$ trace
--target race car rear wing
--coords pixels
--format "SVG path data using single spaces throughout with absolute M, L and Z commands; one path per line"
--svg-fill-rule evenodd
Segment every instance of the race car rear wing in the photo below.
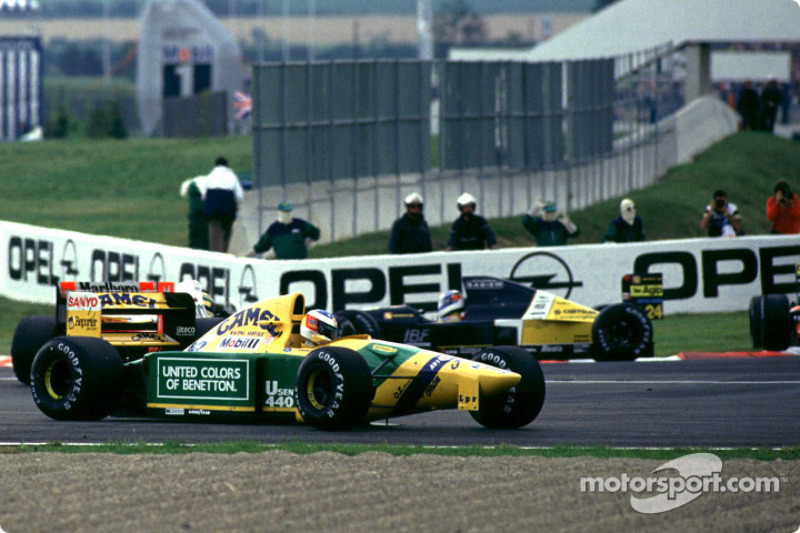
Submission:
M 124 284 L 76 282 L 61 282 L 57 290 L 56 319 L 58 334 L 103 337 L 114 343 L 123 339 L 154 342 L 165 341 L 188 345 L 194 338 L 196 327 L 195 299 L 190 293 L 174 292 L 174 284 L 145 282 Z

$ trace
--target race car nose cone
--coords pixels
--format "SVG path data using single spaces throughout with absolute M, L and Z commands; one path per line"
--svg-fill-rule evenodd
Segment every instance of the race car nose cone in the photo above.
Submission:
M 458 409 L 475 411 L 479 409 L 480 396 L 490 396 L 502 393 L 514 386 L 521 380 L 521 374 L 500 370 L 485 365 L 482 365 L 460 375 L 458 391 Z
M 479 386 L 482 394 L 491 395 L 504 392 L 519 383 L 521 379 L 521 375 L 513 372 L 490 372 L 481 373 L 479 380 Z

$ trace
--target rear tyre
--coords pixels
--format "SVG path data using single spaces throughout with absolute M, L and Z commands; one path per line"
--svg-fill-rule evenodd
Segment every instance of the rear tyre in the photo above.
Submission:
M 295 388 L 296 403 L 304 421 L 318 428 L 328 430 L 344 430 L 363 423 L 375 392 L 369 367 L 361 355 L 354 351 L 339 347 L 321 347 L 308 354 L 299 366 Z
M 751 298 L 749 309 L 749 323 L 752 348 L 761 348 L 763 345 L 763 325 L 762 302 L 762 296 L 755 296 Z
M 762 320 L 761 325 L 762 341 L 762 345 L 764 349 L 772 351 L 782 351 L 787 349 L 791 343 L 792 325 L 789 301 L 785 294 L 769 294 L 762 296 L 761 302 L 761 312 Z
M 474 356 L 473 360 L 520 374 L 522 378 L 518 384 L 506 392 L 495 396 L 479 398 L 479 411 L 470 411 L 471 416 L 484 427 L 495 429 L 514 429 L 527 425 L 537 417 L 543 405 L 545 397 L 545 381 L 540 365 L 534 356 L 522 348 L 515 346 L 499 346 L 484 349 Z
M 334 317 L 339 321 L 348 320 L 357 334 L 367 334 L 376 339 L 380 338 L 381 333 L 381 329 L 376 319 L 366 312 L 358 310 L 344 310 L 334 313 Z
M 56 325 L 56 320 L 54 316 L 33 316 L 22 318 L 15 329 L 11 346 L 11 354 L 13 367 L 17 380 L 29 386 L 31 369 L 34 358 L 41 347 L 55 335 Z
M 648 354 L 653 338 L 653 329 L 651 321 L 639 307 L 628 304 L 614 304 L 606 307 L 598 314 L 592 326 L 592 333 L 594 358 L 599 361 L 632 361 L 638 357 Z
M 42 412 L 51 418 L 58 420 L 99 420 L 110 414 L 114 409 L 117 391 L 120 386 L 123 369 L 123 361 L 113 346 L 103 339 L 90 337 L 56 337 L 45 344 L 38 352 L 33 362 L 31 373 L 31 388 L 34 401 Z

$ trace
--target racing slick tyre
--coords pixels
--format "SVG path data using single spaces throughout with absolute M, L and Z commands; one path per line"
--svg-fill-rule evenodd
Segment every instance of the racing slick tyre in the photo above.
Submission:
M 749 309 L 749 325 L 752 348 L 758 348 L 762 347 L 762 325 L 761 304 L 762 296 L 755 296 L 751 298 Z
M 54 316 L 32 316 L 22 318 L 16 328 L 12 339 L 11 350 L 13 369 L 18 380 L 26 385 L 30 385 L 30 372 L 35 355 L 41 347 L 55 335 L 56 325 L 56 320 Z
M 597 316 L 592 326 L 593 352 L 594 359 L 598 361 L 634 361 L 637 357 L 649 354 L 649 348 L 653 339 L 653 329 L 651 321 L 639 307 L 625 303 L 610 305 L 604 308 Z
M 505 393 L 489 397 L 480 397 L 478 411 L 470 411 L 471 416 L 484 427 L 495 429 L 513 429 L 527 425 L 537 417 L 543 405 L 545 397 L 545 381 L 540 365 L 534 356 L 518 346 L 498 346 L 484 349 L 474 356 L 472 360 L 521 374 L 521 382 Z
M 58 420 L 99 420 L 110 414 L 114 408 L 117 391 L 119 387 L 123 370 L 123 362 L 116 349 L 103 339 L 90 337 L 66 337 L 60 336 L 49 341 L 38 352 L 33 362 L 31 373 L 31 388 L 34 401 L 42 412 L 51 418 Z
M 358 310 L 343 310 L 334 313 L 334 317 L 339 321 L 347 320 L 353 325 L 356 334 L 367 334 L 374 338 L 380 338 L 381 332 L 380 324 L 374 318 L 366 312 Z
M 786 350 L 791 343 L 792 323 L 789 301 L 785 294 L 769 294 L 758 297 L 754 297 L 751 301 L 750 310 L 750 329 L 754 347 L 762 347 L 766 350 L 775 351 Z
M 357 352 L 341 347 L 320 347 L 307 355 L 299 366 L 295 388 L 296 404 L 304 421 L 318 428 L 328 430 L 339 430 L 348 429 L 360 424 L 364 421 L 375 392 L 369 367 L 364 359 Z

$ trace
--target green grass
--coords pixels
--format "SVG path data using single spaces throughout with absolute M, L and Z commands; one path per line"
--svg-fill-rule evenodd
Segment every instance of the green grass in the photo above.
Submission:
M 765 213 L 766 198 L 771 195 L 774 182 L 786 178 L 795 188 L 800 188 L 800 147 L 797 142 L 780 138 L 761 132 L 742 132 L 729 137 L 713 146 L 690 163 L 676 167 L 654 185 L 628 194 L 635 202 L 639 213 L 643 219 L 648 240 L 679 239 L 705 236 L 699 225 L 703 211 L 715 190 L 721 188 L 726 190 L 729 200 L 738 206 L 746 233 L 751 235 L 768 233 L 769 226 Z M 600 243 L 611 219 L 619 215 L 620 196 L 569 214 L 582 233 L 571 244 Z M 313 257 L 331 257 L 387 253 L 388 230 L 361 236 L 356 240 L 317 246 L 309 253 Z M 524 247 L 533 245 L 534 241 L 521 225 L 521 215 L 490 220 L 501 247 Z M 449 224 L 431 228 L 435 249 L 443 249 L 449 233 Z
M 225 154 L 235 171 L 252 171 L 252 140 L 247 137 L 190 140 L 147 139 L 113 140 L 71 140 L 0 144 L 0 157 L 4 162 L 0 169 L 0 184 L 5 192 L 0 198 L 0 217 L 5 220 L 101 235 L 108 235 L 181 246 L 187 243 L 187 202 L 179 196 L 179 186 L 184 179 L 210 172 L 216 156 Z
M 639 449 L 592 446 L 587 447 L 561 446 L 534 448 L 524 448 L 502 444 L 490 447 L 476 446 L 449 447 L 432 447 L 413 445 L 401 445 L 322 444 L 295 441 L 273 445 L 249 441 L 236 441 L 225 443 L 185 444 L 178 442 L 168 442 L 158 445 L 143 443 L 108 443 L 95 446 L 67 445 L 56 442 L 40 445 L 27 445 L 0 447 L 0 453 L 10 454 L 39 452 L 76 453 L 92 452 L 97 453 L 111 453 L 123 455 L 137 454 L 238 453 L 260 453 L 272 451 L 281 451 L 303 455 L 326 451 L 352 456 L 368 452 L 380 452 L 398 456 L 426 454 L 461 457 L 518 457 L 529 456 L 552 457 L 587 457 L 608 458 L 615 457 L 660 460 L 665 460 L 692 453 L 711 451 L 723 460 L 738 459 L 749 459 L 765 461 L 785 460 L 800 460 L 800 446 L 789 446 L 778 449 L 772 448 L 744 448 L 716 449 L 708 447 L 687 447 L 664 449 Z

